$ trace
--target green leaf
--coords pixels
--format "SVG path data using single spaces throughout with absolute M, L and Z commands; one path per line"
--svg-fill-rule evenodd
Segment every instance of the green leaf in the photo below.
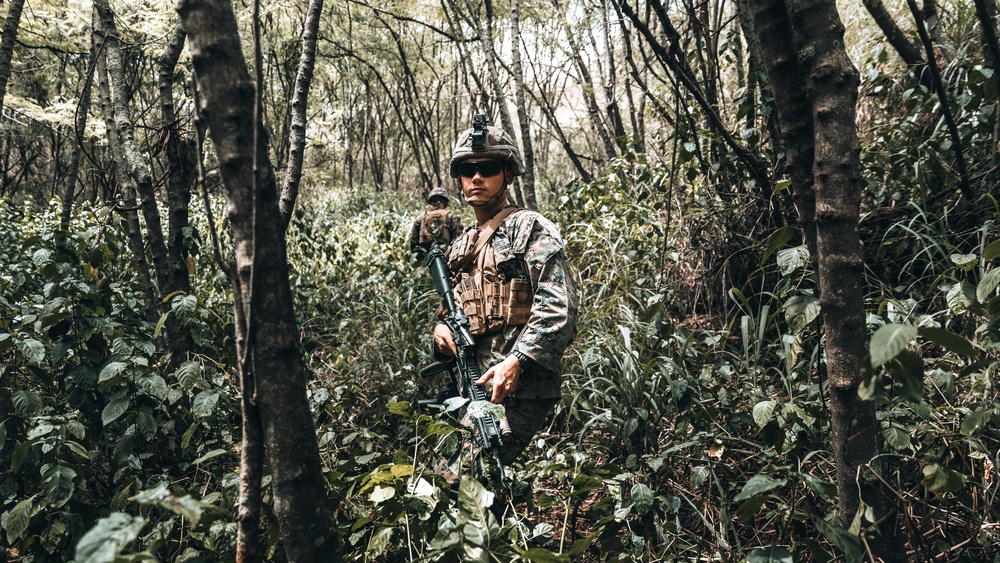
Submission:
M 889 366 L 894 381 L 901 384 L 901 396 L 906 400 L 912 402 L 920 402 L 923 397 L 924 383 L 923 360 L 919 355 L 909 350 L 902 350 L 895 358 Z
M 102 412 L 102 423 L 106 426 L 118 418 L 127 411 L 130 405 L 130 399 L 127 397 L 116 397 L 105 406 Z
M 821 518 L 815 520 L 817 528 L 830 542 L 844 553 L 844 561 L 847 563 L 860 563 L 863 561 L 861 543 L 859 538 L 856 534 L 852 534 L 837 523 L 831 523 L 826 521 Z
M 949 492 L 956 492 L 962 489 L 968 478 L 964 475 L 942 466 L 938 464 L 931 464 L 923 467 L 924 478 L 923 482 L 927 490 L 932 493 Z
M 878 368 L 894 358 L 917 336 L 917 328 L 907 324 L 887 324 L 878 329 L 871 338 L 870 349 L 871 363 L 873 368 Z
M 770 420 L 777 404 L 775 400 L 765 400 L 757 403 L 753 408 L 752 415 L 755 422 L 761 427 L 765 426 Z
M 946 300 L 952 313 L 958 313 L 967 309 L 976 303 L 975 288 L 967 281 L 963 281 L 953 285 L 948 291 L 946 295 Z
M 188 320 L 192 316 L 196 309 L 198 304 L 197 298 L 193 295 L 187 295 L 182 298 L 175 298 L 170 305 L 177 316 L 177 318 L 183 322 Z
M 396 415 L 401 416 L 407 416 L 412 414 L 413 410 L 409 401 L 400 401 L 398 402 L 394 402 L 389 405 L 389 412 Z
M 22 418 L 30 418 L 41 407 L 43 403 L 41 398 L 33 392 L 22 389 L 18 389 L 11 394 L 12 401 L 15 408 L 15 413 Z
M 74 470 L 68 467 L 59 465 L 47 465 L 42 468 L 41 476 L 43 488 L 46 499 L 52 509 L 56 509 L 64 505 L 71 498 L 75 488 L 74 478 L 78 475 Z
M 802 294 L 797 294 L 787 300 L 782 307 L 787 321 L 794 332 L 800 332 L 817 318 L 818 318 L 821 312 L 821 307 L 818 301 L 814 295 Z
M 369 495 L 369 499 L 373 504 L 378 504 L 394 497 L 396 492 L 393 487 L 384 487 L 377 484 Z
M 1000 240 L 996 240 L 984 246 L 983 253 L 983 258 L 985 262 L 989 262 L 995 259 L 1000 256 Z
M 646 515 L 653 507 L 654 496 L 652 490 L 646 485 L 642 483 L 636 483 L 631 490 L 631 499 L 636 512 L 640 515 Z
M 950 257 L 953 263 L 962 269 L 967 271 L 973 268 L 978 262 L 978 256 L 975 254 L 963 254 L 953 253 Z
M 127 363 L 115 361 L 107 364 L 101 371 L 98 378 L 98 383 L 102 383 L 119 375 L 128 367 Z
M 136 414 L 135 422 L 137 430 L 142 437 L 149 440 L 156 434 L 158 424 L 150 407 L 143 406 L 137 409 Z
M 1000 268 L 994 268 L 983 276 L 976 288 L 976 295 L 978 303 L 985 303 L 990 295 L 994 292 L 1000 283 Z
M 29 526 L 30 520 L 33 513 L 35 495 L 20 502 L 9 511 L 2 516 L 2 524 L 6 532 L 9 545 L 13 545 L 22 536 Z
M 793 563 L 793 558 L 787 547 L 783 546 L 772 546 L 765 548 L 758 548 L 751 551 L 747 557 L 747 563 Z
M 165 380 L 159 375 L 152 373 L 147 373 L 138 378 L 137 383 L 140 388 L 149 395 L 159 400 L 163 400 L 167 392 L 167 385 Z
M 528 561 L 540 563 L 561 563 L 570 561 L 569 556 L 567 555 L 558 555 L 546 549 L 538 547 L 533 547 L 528 549 L 520 554 L 520 559 L 524 561 Z
M 40 341 L 30 338 L 26 338 L 17 342 L 17 345 L 20 351 L 28 363 L 37 365 L 42 363 L 45 357 L 45 347 Z
M 821 479 L 813 475 L 806 473 L 796 473 L 795 475 L 810 489 L 814 492 L 825 498 L 831 499 L 835 499 L 837 494 L 836 486 L 832 483 Z
M 936 327 L 920 327 L 917 332 L 921 337 L 934 343 L 954 353 L 964 356 L 972 356 L 975 352 L 974 344 L 965 337 L 948 330 Z
M 783 276 L 786 276 L 798 269 L 804 267 L 809 263 L 810 255 L 808 249 L 805 245 L 792 248 L 780 250 L 777 254 L 777 263 Z
M 201 391 L 195 398 L 192 405 L 192 410 L 196 416 L 204 418 L 211 415 L 220 397 L 219 392 L 205 391 Z
M 133 517 L 124 513 L 116 512 L 105 518 L 100 519 L 80 540 L 76 548 L 76 563 L 113 563 L 123 548 L 136 539 L 146 521 L 140 517 Z
M 790 226 L 783 226 L 774 231 L 768 238 L 768 242 L 767 247 L 761 258 L 760 263 L 762 265 L 769 259 L 771 255 L 786 244 L 792 237 L 794 233 L 794 228 Z
M 230 453 L 229 450 L 223 449 L 215 449 L 207 453 L 192 461 L 192 465 L 199 465 L 216 457 L 226 454 Z
M 898 450 L 906 450 L 911 448 L 911 440 L 909 434 L 902 428 L 896 425 L 889 425 L 883 429 L 883 435 L 887 443 L 895 449 Z
M 991 422 L 994 413 L 993 409 L 980 409 L 967 415 L 962 421 L 960 430 L 963 435 L 970 436 L 980 429 L 984 427 Z
M 750 478 L 744 486 L 740 493 L 735 496 L 733 500 L 737 502 L 757 496 L 775 489 L 781 488 L 787 484 L 787 479 L 782 478 L 778 479 L 766 475 L 758 474 Z

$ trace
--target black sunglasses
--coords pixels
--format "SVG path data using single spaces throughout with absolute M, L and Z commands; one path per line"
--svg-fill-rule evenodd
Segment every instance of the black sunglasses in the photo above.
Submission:
M 459 173 L 462 177 L 473 178 L 477 172 L 484 178 L 495 176 L 505 170 L 505 162 L 493 160 L 475 162 L 463 161 L 458 164 Z

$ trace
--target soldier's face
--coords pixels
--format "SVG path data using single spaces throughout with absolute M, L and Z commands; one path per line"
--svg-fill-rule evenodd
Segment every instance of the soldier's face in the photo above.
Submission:
M 507 177 L 510 173 L 506 169 L 503 162 L 489 159 L 471 159 L 460 163 L 460 178 L 464 196 L 469 204 L 474 206 L 484 204 L 491 201 L 508 184 Z

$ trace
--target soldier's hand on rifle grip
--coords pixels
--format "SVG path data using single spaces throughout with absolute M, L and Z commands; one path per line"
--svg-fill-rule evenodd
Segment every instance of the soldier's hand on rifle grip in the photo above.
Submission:
M 519 383 L 519 379 L 523 369 L 519 359 L 512 355 L 507 357 L 499 363 L 491 367 L 479 380 L 475 382 L 478 385 L 483 385 L 492 380 L 492 395 L 490 401 L 499 404 L 510 394 L 514 392 L 517 388 Z
M 450 330 L 444 323 L 438 323 L 434 328 L 433 335 L 436 349 L 444 354 L 454 357 L 457 355 L 457 348 Z

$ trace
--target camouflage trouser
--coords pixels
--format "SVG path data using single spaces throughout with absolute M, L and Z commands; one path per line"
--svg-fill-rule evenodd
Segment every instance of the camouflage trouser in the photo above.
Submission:
M 535 434 L 546 426 L 549 422 L 549 416 L 559 399 L 522 399 L 509 397 L 502 402 L 512 434 L 506 435 L 499 457 L 505 465 L 511 464 L 530 443 Z

